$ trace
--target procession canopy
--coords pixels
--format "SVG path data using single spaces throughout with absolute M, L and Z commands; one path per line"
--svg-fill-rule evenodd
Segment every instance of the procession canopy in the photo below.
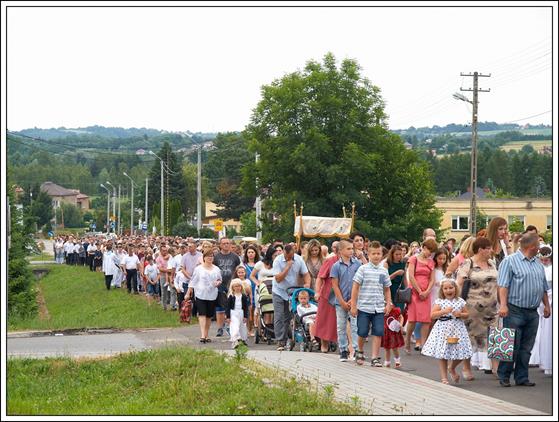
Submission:
M 294 230 L 294 237 L 321 237 L 326 238 L 331 237 L 348 238 L 352 230 L 352 218 L 319 217 L 315 216 L 304 216 L 300 215 L 295 219 Z

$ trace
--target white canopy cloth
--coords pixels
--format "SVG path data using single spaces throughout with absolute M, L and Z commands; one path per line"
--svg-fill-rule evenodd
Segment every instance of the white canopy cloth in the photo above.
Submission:
M 352 227 L 352 218 L 346 218 L 322 217 L 310 216 L 299 216 L 295 218 L 294 232 L 294 236 L 315 237 L 349 237 Z

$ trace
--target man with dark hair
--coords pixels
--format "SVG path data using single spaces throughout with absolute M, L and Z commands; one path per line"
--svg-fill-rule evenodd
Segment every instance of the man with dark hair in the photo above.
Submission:
M 274 331 L 278 346 L 277 350 L 281 351 L 285 350 L 286 343 L 288 334 L 289 324 L 291 317 L 289 307 L 289 302 L 290 298 L 287 289 L 291 287 L 296 287 L 298 283 L 298 275 L 304 276 L 304 287 L 310 287 L 311 279 L 306 265 L 302 257 L 296 254 L 292 244 L 287 244 L 284 249 L 282 254 L 278 255 L 273 262 L 273 271 L 275 275 L 272 285 L 272 297 L 274 309 Z
M 548 286 L 545 274 L 545 269 L 541 262 L 536 257 L 539 251 L 538 235 L 534 233 L 527 233 L 520 239 L 520 248 L 517 252 L 506 257 L 500 264 L 498 278 L 500 306 L 499 314 L 503 319 L 503 327 L 516 329 L 513 362 L 500 361 L 498 369 L 498 374 L 501 386 L 510 387 L 510 377 L 514 370 L 515 382 L 517 386 L 532 386 L 536 385 L 529 380 L 529 362 L 539 323 L 538 307 L 543 300 L 544 307 L 543 316 L 548 319 L 551 313 L 547 292 Z
M 216 336 L 222 336 L 225 323 L 225 309 L 227 305 L 227 294 L 234 270 L 241 262 L 239 256 L 231 251 L 232 245 L 231 240 L 226 237 L 222 237 L 219 241 L 220 252 L 214 255 L 214 264 L 221 270 L 222 282 L 218 287 L 218 293 L 216 311 L 217 332 Z

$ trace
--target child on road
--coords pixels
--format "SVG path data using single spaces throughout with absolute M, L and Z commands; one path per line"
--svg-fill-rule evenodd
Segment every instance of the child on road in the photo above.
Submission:
M 318 342 L 315 338 L 316 332 L 315 324 L 316 320 L 316 313 L 311 315 L 303 315 L 313 312 L 317 312 L 318 307 L 314 304 L 309 302 L 309 293 L 305 290 L 301 290 L 298 294 L 299 303 L 297 306 L 297 313 L 302 319 L 302 323 L 308 328 L 313 346 L 317 349 L 320 346 Z
M 229 294 L 225 310 L 226 316 L 226 320 L 229 324 L 230 328 L 230 337 L 232 344 L 232 348 L 238 347 L 241 342 L 245 345 L 247 345 L 247 336 L 248 338 L 247 324 L 250 302 L 248 297 L 244 292 L 243 282 L 237 277 L 230 282 Z
M 369 246 L 368 251 L 369 263 L 361 266 L 354 275 L 351 298 L 351 315 L 357 317 L 358 347 L 355 356 L 357 365 L 363 365 L 365 359 L 363 351 L 364 343 L 370 332 L 373 336 L 371 365 L 375 367 L 382 367 L 380 352 L 381 341 L 384 334 L 384 315 L 388 315 L 393 307 L 390 290 L 391 282 L 388 272 L 381 263 L 383 256 L 382 245 L 377 241 L 372 241 Z
M 393 350 L 395 367 L 396 369 L 401 367 L 399 348 L 405 345 L 405 341 L 402 333 L 402 329 L 404 324 L 404 317 L 401 312 L 399 307 L 394 307 L 385 318 L 384 335 L 381 341 L 381 347 L 385 349 L 385 358 L 384 367 L 391 367 L 391 353 Z
M 432 309 L 431 318 L 437 319 L 421 353 L 438 359 L 441 379 L 441 383 L 448 384 L 447 372 L 449 373 L 454 382 L 458 383 L 460 378 L 456 371 L 457 367 L 463 359 L 469 359 L 473 353 L 471 344 L 467 330 L 463 320 L 469 316 L 464 299 L 460 297 L 459 289 L 454 280 L 446 278 L 441 281 L 439 296 Z M 452 361 L 449 368 L 448 360 Z

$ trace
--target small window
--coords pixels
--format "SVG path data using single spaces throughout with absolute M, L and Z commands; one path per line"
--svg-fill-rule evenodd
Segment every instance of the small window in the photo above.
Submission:
M 515 222 L 515 221 L 519 221 L 520 222 L 525 226 L 525 216 L 521 215 L 509 215 L 508 218 L 508 222 L 509 226 Z
M 550 215 L 547 216 L 547 221 L 546 230 L 551 230 L 552 228 L 552 224 L 553 224 L 552 220 L 552 216 Z
M 452 216 L 452 230 L 457 231 L 467 231 L 469 228 L 469 216 Z

